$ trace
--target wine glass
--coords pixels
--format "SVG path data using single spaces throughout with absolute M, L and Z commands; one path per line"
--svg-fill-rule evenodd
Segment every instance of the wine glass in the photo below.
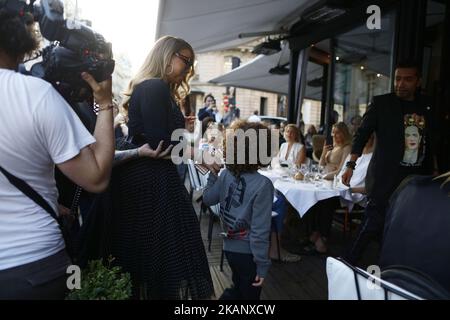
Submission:
M 311 169 L 313 181 L 315 186 L 320 186 L 322 177 L 320 169 L 320 166 L 317 165 L 313 165 Z
M 304 164 L 301 164 L 300 171 L 303 175 L 304 176 L 309 172 L 309 168 L 308 165 Z
M 290 161 L 288 163 L 288 172 L 291 177 L 294 177 L 298 171 L 297 165 L 294 163 Z
M 319 165 L 318 167 L 318 171 L 317 175 L 318 177 L 319 185 L 323 185 L 324 179 L 327 173 L 326 172 L 326 168 L 323 166 Z
M 303 176 L 303 180 L 304 182 L 308 182 L 309 176 L 308 178 L 309 172 L 309 166 L 306 164 L 301 164 L 299 171 Z

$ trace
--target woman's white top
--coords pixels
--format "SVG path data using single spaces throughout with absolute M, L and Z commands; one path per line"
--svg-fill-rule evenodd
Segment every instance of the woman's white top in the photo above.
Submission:
M 272 163 L 272 167 L 277 167 L 280 163 L 294 164 L 296 161 L 300 152 L 303 148 L 303 144 L 299 143 L 294 143 L 288 153 L 288 148 L 289 146 L 287 142 L 281 145 L 280 150 L 278 156 L 273 159 Z

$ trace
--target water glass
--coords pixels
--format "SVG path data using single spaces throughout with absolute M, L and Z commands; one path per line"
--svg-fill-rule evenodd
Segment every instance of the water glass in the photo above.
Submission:
M 302 164 L 300 168 L 300 172 L 301 172 L 303 176 L 307 176 L 306 175 L 309 171 L 308 165 L 304 164 Z

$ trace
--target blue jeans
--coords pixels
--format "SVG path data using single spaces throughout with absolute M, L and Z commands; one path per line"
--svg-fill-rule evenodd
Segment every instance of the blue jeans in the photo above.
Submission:
M 287 210 L 287 201 L 283 194 L 280 192 L 276 190 L 275 193 L 276 198 L 277 196 L 277 200 L 273 203 L 272 210 L 273 211 L 278 213 L 278 216 L 275 217 L 271 220 L 273 221 L 272 226 L 272 230 L 275 231 L 275 230 L 279 233 L 281 233 L 283 228 L 284 222 L 284 218 L 286 214 Z

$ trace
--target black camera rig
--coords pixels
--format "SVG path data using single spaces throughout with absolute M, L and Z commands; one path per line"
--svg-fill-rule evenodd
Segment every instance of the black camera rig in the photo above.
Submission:
M 90 72 L 98 82 L 106 80 L 112 75 L 115 65 L 113 58 L 111 44 L 105 41 L 104 37 L 83 24 L 73 21 L 64 20 L 64 7 L 61 0 L 41 0 L 39 4 L 34 0 L 0 0 L 0 9 L 5 9 L 12 14 L 16 14 L 25 20 L 32 16 L 39 25 L 42 36 L 52 43 L 41 51 L 38 57 L 42 56 L 42 61 L 34 64 L 30 70 L 29 74 L 43 79 L 51 83 L 63 96 L 70 104 L 87 101 L 93 97 L 90 88 L 81 78 L 81 72 Z

